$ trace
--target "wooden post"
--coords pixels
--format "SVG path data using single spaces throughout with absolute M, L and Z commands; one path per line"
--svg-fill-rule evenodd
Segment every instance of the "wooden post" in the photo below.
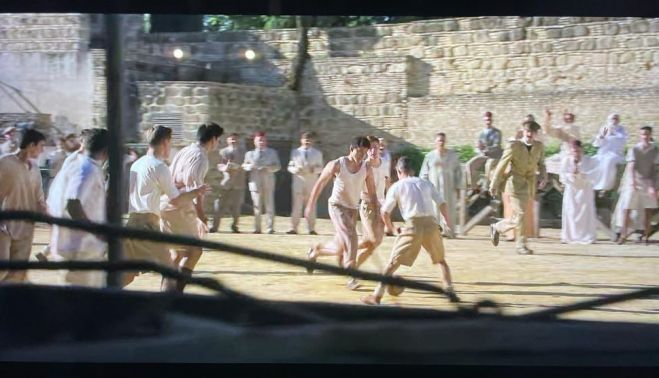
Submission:
M 457 231 L 458 235 L 463 235 L 464 233 L 466 220 L 467 208 L 466 189 L 462 188 L 464 189 L 460 189 L 459 204 L 459 227 Z

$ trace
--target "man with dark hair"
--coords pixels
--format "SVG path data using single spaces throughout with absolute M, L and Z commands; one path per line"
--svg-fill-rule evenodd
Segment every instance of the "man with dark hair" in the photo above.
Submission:
M 106 194 L 104 173 L 102 167 L 108 156 L 107 152 L 108 144 L 108 133 L 106 129 L 96 128 L 87 133 L 83 141 L 86 149 L 79 157 L 69 164 L 61 181 L 62 188 L 55 191 L 63 195 L 58 198 L 49 198 L 49 211 L 52 216 L 102 223 L 106 222 L 105 204 Z M 86 232 L 58 226 L 53 226 L 51 237 L 51 250 L 52 258 L 56 261 L 102 261 L 107 247 L 106 243 L 96 235 Z M 66 271 L 62 276 L 62 282 L 66 284 L 96 287 L 103 287 L 105 283 L 105 272 L 99 271 Z
M 397 162 L 396 169 L 399 179 L 389 190 L 381 210 L 381 216 L 385 222 L 390 222 L 390 217 L 394 208 L 398 206 L 405 223 L 395 241 L 392 249 L 390 261 L 382 274 L 391 276 L 401 265 L 412 266 L 422 247 L 428 252 L 434 265 L 438 265 L 445 285 L 445 289 L 452 302 L 459 301 L 453 290 L 450 270 L 444 255 L 444 249 L 440 229 L 435 212 L 435 207 L 438 206 L 442 215 L 447 218 L 447 207 L 442 195 L 435 189 L 429 181 L 414 177 L 414 173 L 411 160 L 403 155 Z M 364 304 L 379 305 L 386 286 L 380 283 L 372 294 L 361 299 Z M 403 288 L 392 286 L 387 287 L 389 294 L 396 296 L 402 294 Z
M 297 230 L 303 211 L 303 206 L 308 201 L 311 191 L 323 168 L 323 157 L 322 152 L 313 147 L 313 134 L 309 132 L 305 132 L 301 134 L 300 147 L 292 150 L 290 156 L 288 170 L 292 175 L 292 195 L 291 228 L 286 234 L 297 234 Z M 311 216 L 307 221 L 307 227 L 309 234 L 316 235 L 315 229 L 316 209 L 312 209 Z
M 194 199 L 208 192 L 209 187 L 203 184 L 193 189 L 186 191 L 179 191 L 175 184 L 169 169 L 163 161 L 170 154 L 172 129 L 162 126 L 156 126 L 147 130 L 148 152 L 131 165 L 129 180 L 129 216 L 126 226 L 132 228 L 160 231 L 161 199 L 163 195 L 167 197 L 169 204 L 179 207 L 187 204 L 191 204 Z M 148 241 L 129 239 L 124 240 L 124 251 L 126 259 L 151 261 L 169 267 L 175 267 L 166 244 Z M 172 281 L 163 279 L 161 289 L 169 291 L 177 289 Z M 124 286 L 130 284 L 137 275 L 137 272 L 124 273 Z
M 363 189 L 360 195 L 361 199 L 359 210 L 359 214 L 362 226 L 362 234 L 359 240 L 356 262 L 357 269 L 372 255 L 375 250 L 382 242 L 385 232 L 385 224 L 380 216 L 379 209 L 382 205 L 385 199 L 385 192 L 388 188 L 390 171 L 388 164 L 386 164 L 380 155 L 381 152 L 379 138 L 372 136 L 367 136 L 370 146 L 367 156 L 366 163 L 372 170 L 377 200 L 377 204 L 371 202 L 371 195 Z M 389 224 L 389 228 L 393 229 L 393 225 Z
M 213 220 L 213 224 L 210 232 L 217 232 L 221 222 L 221 218 L 227 213 L 231 214 L 233 220 L 231 226 L 232 233 L 239 233 L 238 225 L 241 209 L 244 199 L 244 192 L 246 183 L 245 172 L 241 167 L 244 161 L 245 153 L 244 147 L 240 146 L 238 133 L 232 133 L 227 138 L 227 146 L 219 151 L 220 161 L 216 168 L 223 174 L 223 178 L 220 184 L 220 190 L 219 197 L 214 203 L 215 214 Z
M 505 192 L 509 194 L 513 212 L 511 218 L 505 218 L 499 222 L 490 226 L 490 237 L 494 246 L 498 245 L 500 233 L 504 233 L 512 229 L 516 229 L 516 245 L 517 253 L 525 255 L 534 253 L 527 246 L 525 227 L 525 208 L 529 198 L 533 198 L 536 193 L 537 174 L 541 175 L 540 188 L 544 187 L 546 180 L 546 169 L 544 163 L 544 145 L 534 139 L 541 127 L 534 121 L 525 121 L 523 125 L 523 134 L 520 140 L 510 141 L 503 155 L 494 172 L 493 179 L 490 186 L 490 192 L 493 197 L 501 192 L 500 186 L 505 185 Z M 511 171 L 505 174 L 509 166 Z
M 478 177 L 480 168 L 485 167 L 485 178 L 486 188 L 491 176 L 492 167 L 496 165 L 502 154 L 501 144 L 502 136 L 501 131 L 493 126 L 492 113 L 488 111 L 483 114 L 483 119 L 485 126 L 479 135 L 477 143 L 478 155 L 468 161 L 466 165 L 468 185 L 474 193 L 480 190 Z
M 36 160 L 43 151 L 46 139 L 42 133 L 32 129 L 28 129 L 23 134 L 18 152 L 7 154 L 0 156 L 0 210 L 21 210 L 42 212 L 46 211 L 40 171 Z M 0 223 L 0 260 L 12 260 L 27 261 L 30 255 L 34 233 L 34 223 L 25 221 L 5 221 Z M 23 282 L 26 278 L 26 271 L 0 271 L 0 282 Z
M 176 154 L 169 169 L 177 188 L 183 188 L 187 191 L 191 191 L 203 185 L 209 166 L 208 153 L 216 150 L 219 145 L 219 139 L 223 133 L 223 129 L 215 123 L 201 125 L 197 131 L 197 142 L 182 149 Z M 204 195 L 202 191 L 193 201 L 175 205 L 171 203 L 164 203 L 161 207 L 161 227 L 164 232 L 200 238 L 204 237 L 207 231 L 207 218 L 204 212 Z M 190 276 L 202 254 L 202 248 L 193 246 L 181 246 L 174 249 L 174 264 L 178 266 L 179 270 L 185 274 Z M 183 291 L 186 282 L 179 281 L 177 285 L 177 291 Z
M 253 204 L 255 220 L 255 228 L 254 233 L 261 233 L 261 215 L 265 208 L 266 218 L 266 230 L 268 234 L 274 234 L 275 202 L 274 198 L 275 184 L 276 179 L 274 174 L 281 169 L 281 165 L 279 157 L 275 150 L 267 147 L 267 140 L 265 132 L 260 131 L 254 134 L 254 141 L 255 149 L 246 153 L 244 162 L 242 166 L 245 171 L 249 172 L 249 177 L 248 184 Z
M 659 161 L 659 150 L 652 140 L 652 127 L 644 126 L 639 129 L 639 143 L 629 150 L 627 156 L 627 165 L 621 186 L 621 191 L 618 206 L 623 214 L 621 235 L 616 243 L 621 244 L 625 243 L 630 222 L 630 214 L 632 210 L 644 211 L 644 236 L 648 244 L 651 222 L 653 211 L 657 208 L 656 165 Z
M 365 186 L 370 200 L 375 210 L 379 212 L 380 205 L 377 200 L 375 184 L 372 169 L 364 160 L 370 147 L 370 141 L 365 137 L 361 136 L 354 139 L 349 148 L 349 154 L 331 161 L 327 164 L 313 188 L 305 210 L 305 217 L 309 218 L 323 189 L 333 178 L 334 182 L 331 195 L 328 201 L 328 211 L 336 233 L 334 239 L 329 243 L 320 243 L 308 250 L 308 260 L 315 261 L 320 255 L 338 256 L 339 264 L 347 268 L 354 268 L 356 264 L 356 258 L 358 247 L 358 237 L 356 227 L 359 205 L 360 195 Z M 350 279 L 346 286 L 353 291 L 361 285 L 354 279 Z M 314 270 L 308 269 L 309 274 Z

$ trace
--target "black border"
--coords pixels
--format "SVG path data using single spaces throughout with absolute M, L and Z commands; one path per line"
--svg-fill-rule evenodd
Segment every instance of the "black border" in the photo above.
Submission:
M 452 17 L 483 16 L 568 16 L 593 17 L 659 17 L 659 1 L 653 0 L 513 0 L 509 1 L 493 0 L 399 0 L 395 1 L 379 0 L 1 0 L 0 5 L 0 12 L 7 13 L 32 12 L 116 13 L 191 14 L 259 14 L 348 15 L 398 15 Z

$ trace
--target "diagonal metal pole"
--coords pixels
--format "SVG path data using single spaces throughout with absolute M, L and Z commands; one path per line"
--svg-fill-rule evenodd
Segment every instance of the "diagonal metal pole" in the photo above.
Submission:
M 124 194 L 122 190 L 123 156 L 123 141 L 122 128 L 125 109 L 124 105 L 125 89 L 123 63 L 123 49 L 122 16 L 117 14 L 105 15 L 106 32 L 108 37 L 106 53 L 107 101 L 107 113 L 109 172 L 109 178 L 106 205 L 107 222 L 112 225 L 121 226 Z M 108 262 L 118 262 L 122 256 L 121 239 L 111 234 L 108 238 Z M 121 272 L 113 271 L 107 275 L 107 287 L 121 287 Z

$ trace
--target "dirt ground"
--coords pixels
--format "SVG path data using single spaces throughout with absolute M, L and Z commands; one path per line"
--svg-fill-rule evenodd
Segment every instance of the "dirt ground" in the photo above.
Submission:
M 515 253 L 513 243 L 503 241 L 496 248 L 491 245 L 486 226 L 478 226 L 463 238 L 444 240 L 447 259 L 452 271 L 456 291 L 462 300 L 461 305 L 470 306 L 481 300 L 488 299 L 496 302 L 504 314 L 520 314 L 586 300 L 607 294 L 620 293 L 639 288 L 659 285 L 659 242 L 656 235 L 648 246 L 631 241 L 622 246 L 613 245 L 602 232 L 599 243 L 585 246 L 560 244 L 558 229 L 541 229 L 541 238 L 531 240 L 530 245 L 536 252 L 531 256 L 520 256 Z M 278 300 L 319 301 L 359 304 L 360 297 L 370 292 L 375 286 L 374 282 L 363 281 L 363 286 L 355 292 L 344 287 L 348 278 L 318 271 L 310 276 L 301 268 L 236 255 L 220 251 L 206 250 L 198 265 L 194 275 L 214 278 L 232 288 L 256 297 Z M 317 229 L 319 236 L 284 234 L 290 223 L 290 218 L 277 217 L 275 224 L 276 235 L 253 235 L 253 217 L 243 217 L 240 224 L 241 234 L 230 233 L 228 219 L 223 222 L 220 233 L 210 234 L 209 239 L 305 259 L 308 249 L 312 244 L 332 238 L 333 230 L 329 220 L 319 219 Z M 611 321 L 659 322 L 659 297 L 615 304 L 591 310 L 572 313 L 564 317 L 578 319 L 595 319 Z M 418 307 L 448 310 L 455 306 L 439 295 L 409 289 L 400 297 L 385 296 L 382 304 L 386 306 Z M 431 264 L 427 255 L 422 252 L 412 268 L 403 267 L 398 271 L 403 277 L 439 285 L 439 269 Z M 388 259 L 394 237 L 386 237 L 383 243 L 363 268 L 369 271 L 380 271 Z M 155 274 L 143 274 L 127 288 L 133 290 L 155 291 L 159 289 L 160 276 Z M 53 271 L 34 271 L 29 273 L 29 281 L 41 284 L 58 284 L 59 275 Z M 36 233 L 33 253 L 40 251 L 48 241 L 49 227 L 39 226 Z M 188 285 L 185 292 L 210 295 L 210 290 Z M 333 258 L 318 261 L 336 263 Z

